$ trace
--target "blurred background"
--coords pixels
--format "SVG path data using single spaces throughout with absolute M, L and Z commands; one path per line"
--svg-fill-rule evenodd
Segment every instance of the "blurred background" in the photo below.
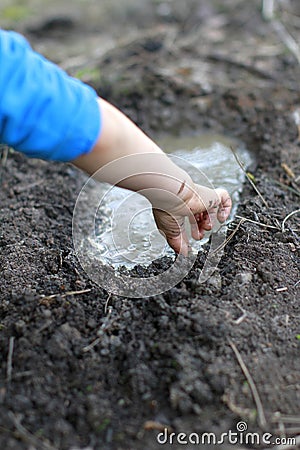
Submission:
M 0 27 L 8 29 L 14 29 L 26 35 L 36 50 L 86 81 L 95 77 L 93 70 L 95 63 L 114 48 L 121 47 L 149 35 L 153 38 L 163 36 L 165 40 L 148 44 L 147 51 L 154 51 L 161 47 L 167 48 L 169 53 L 179 48 L 184 48 L 187 52 L 191 48 L 199 54 L 211 54 L 217 51 L 219 55 L 229 55 L 240 62 L 249 64 L 249 50 L 255 60 L 250 62 L 258 69 L 269 69 L 267 59 L 276 55 L 289 54 L 292 46 L 293 58 L 300 62 L 300 52 L 298 46 L 300 35 L 300 2 L 296 0 L 254 0 L 250 2 L 243 0 L 185 0 L 128 0 L 124 1 L 114 0 L 55 0 L 0 0 Z M 274 26 L 270 26 L 270 22 L 281 22 L 281 29 L 274 30 Z

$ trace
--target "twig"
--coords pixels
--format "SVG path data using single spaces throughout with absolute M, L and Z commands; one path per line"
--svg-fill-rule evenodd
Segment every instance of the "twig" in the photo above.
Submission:
M 295 177 L 295 175 L 293 171 L 286 163 L 282 163 L 281 166 L 288 176 L 289 178 L 294 179 Z
M 277 423 L 281 421 L 281 422 L 288 423 L 295 423 L 300 424 L 300 416 L 297 416 L 281 415 L 279 412 L 274 414 L 271 420 L 272 422 Z
M 91 350 L 92 349 L 100 342 L 101 338 L 102 337 L 99 337 L 97 338 L 88 345 L 83 348 L 83 352 L 85 352 L 85 353 Z
M 296 210 L 287 215 L 282 222 L 282 231 L 284 234 L 285 230 L 285 224 L 288 219 L 294 215 L 298 213 L 300 213 L 300 209 L 299 209 L 297 210 Z
M 268 204 L 256 186 L 249 176 L 243 164 L 240 160 L 238 156 L 236 151 L 232 145 L 231 144 L 230 148 L 238 164 L 242 170 L 253 188 L 259 196 L 263 202 L 266 207 L 269 208 L 269 206 Z
M 236 325 L 240 325 L 248 316 L 247 312 L 244 312 L 239 318 L 233 321 L 234 324 Z
M 173 428 L 168 425 L 167 424 L 156 421 L 150 420 L 148 420 L 144 423 L 143 428 L 143 429 L 147 431 L 150 430 L 164 431 L 166 429 L 168 433 L 171 433 L 173 430 Z
M 91 292 L 92 289 L 82 289 L 84 290 L 74 291 L 69 291 L 61 295 L 59 294 L 55 294 L 53 295 L 60 296 L 63 298 L 68 297 L 66 296 L 77 295 L 85 293 Z
M 211 252 L 211 255 L 213 255 L 217 253 L 225 247 L 228 243 L 234 236 L 237 232 L 242 223 L 243 223 L 247 220 L 243 218 L 242 218 L 233 231 L 226 239 L 223 243 L 219 245 L 216 249 Z
M 12 378 L 12 363 L 14 347 L 14 336 L 11 336 L 9 340 L 9 347 L 7 361 L 7 383 L 10 383 Z
M 254 220 L 242 217 L 243 216 L 236 215 L 236 217 L 240 219 L 244 219 L 244 221 L 251 222 L 251 223 L 259 225 L 266 228 L 274 229 L 278 230 L 278 227 L 262 223 L 263 222 L 254 221 Z
M 264 19 L 268 21 L 274 18 L 274 0 L 263 0 L 262 5 L 262 15 Z
M 63 294 L 57 293 L 58 294 L 53 294 L 46 296 L 42 296 L 40 300 L 41 301 L 50 300 L 57 297 L 65 298 L 65 297 L 73 295 L 77 295 L 89 292 L 92 290 L 90 289 L 83 289 L 85 290 L 73 291 L 69 291 Z
M 243 372 L 246 378 L 250 388 L 254 401 L 256 405 L 258 417 L 258 422 L 259 426 L 263 429 L 266 429 L 267 423 L 262 403 L 255 384 L 246 365 L 245 364 L 240 353 L 234 343 L 230 340 L 228 340 L 229 344 L 231 347 Z
M 267 228 L 278 230 L 282 229 L 279 224 L 277 227 L 275 226 L 270 225 L 266 224 L 250 219 L 237 215 L 236 214 L 236 218 L 242 219 L 240 221 L 234 230 L 222 244 L 214 250 L 213 250 L 211 254 L 213 255 L 223 249 L 227 244 L 234 236 L 238 230 L 241 224 L 245 222 L 249 222 Z M 295 230 L 289 229 L 292 233 L 293 235 Z M 295 214 L 298 211 L 294 211 Z M 286 219 L 287 220 L 288 216 Z
M 111 297 L 112 294 L 111 293 L 109 294 L 104 307 L 104 311 L 105 315 L 106 315 L 108 311 L 108 307 Z
M 288 287 L 284 286 L 286 287 L 281 287 L 276 289 L 276 292 L 284 292 L 288 290 Z

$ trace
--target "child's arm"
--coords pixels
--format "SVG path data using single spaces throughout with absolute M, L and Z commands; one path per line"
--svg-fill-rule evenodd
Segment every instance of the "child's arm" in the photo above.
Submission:
M 94 90 L 69 76 L 58 67 L 32 50 L 26 40 L 16 33 L 0 30 L 0 141 L 9 145 L 31 157 L 61 161 L 73 161 L 76 166 L 91 174 L 105 166 L 105 171 L 101 179 L 141 193 L 151 201 L 154 211 L 154 216 L 159 229 L 165 234 L 168 241 L 175 251 L 187 254 L 187 241 L 184 230 L 184 216 L 190 217 L 193 238 L 201 239 L 205 230 L 211 229 L 210 219 L 216 212 L 220 221 L 225 220 L 229 215 L 231 203 L 228 193 L 223 190 L 213 190 L 199 186 L 195 186 L 187 173 L 178 167 L 137 127 L 125 116 L 110 104 L 98 98 Z M 107 164 L 114 161 L 113 170 Z
M 92 175 L 100 168 L 106 167 L 100 171 L 100 181 L 106 181 L 134 191 L 138 191 L 147 197 L 152 203 L 154 216 L 158 227 L 165 235 L 170 246 L 178 253 L 187 255 L 188 249 L 188 243 L 184 229 L 184 217 L 189 216 L 193 239 L 202 239 L 205 231 L 211 229 L 216 215 L 220 222 L 226 221 L 231 209 L 231 200 L 229 194 L 223 189 L 214 190 L 194 184 L 189 175 L 183 170 L 173 163 L 163 151 L 132 122 L 118 110 L 104 100 L 99 99 L 102 121 L 102 131 L 95 145 L 90 153 L 81 156 L 72 162 L 77 166 Z
M 95 143 L 99 135 L 101 120 L 96 93 L 92 88 L 69 76 L 56 65 L 47 60 L 39 54 L 33 51 L 27 41 L 18 33 L 0 30 L 0 141 L 31 157 L 60 161 L 69 161 L 90 150 Z

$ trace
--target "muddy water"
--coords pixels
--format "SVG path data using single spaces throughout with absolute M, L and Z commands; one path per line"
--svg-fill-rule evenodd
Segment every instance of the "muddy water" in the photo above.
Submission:
M 90 251 L 98 260 L 115 267 L 125 266 L 130 269 L 137 264 L 148 265 L 155 259 L 165 256 L 174 256 L 174 252 L 169 248 L 164 239 L 157 230 L 152 216 L 150 203 L 143 196 L 115 187 L 111 188 L 106 185 L 97 185 L 96 189 L 98 202 L 95 218 L 95 236 L 89 238 Z M 225 187 L 232 196 L 234 206 L 231 218 L 234 214 L 238 203 L 244 179 L 244 175 L 237 163 L 228 145 L 234 145 L 243 163 L 247 166 L 251 163 L 250 154 L 241 143 L 237 144 L 234 140 L 224 136 L 208 134 L 202 134 L 194 136 L 176 137 L 170 136 L 157 140 L 174 161 L 189 172 L 194 182 L 211 187 Z M 190 240 L 193 252 L 198 252 L 208 237 L 202 241 Z

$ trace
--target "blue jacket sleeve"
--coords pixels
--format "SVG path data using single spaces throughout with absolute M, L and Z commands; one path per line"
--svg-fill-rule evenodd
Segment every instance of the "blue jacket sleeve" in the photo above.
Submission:
M 91 150 L 99 135 L 101 128 L 101 116 L 96 92 L 92 88 L 69 76 L 61 69 L 32 50 L 26 40 L 20 35 L 14 32 L 0 30 L 0 142 L 5 143 L 31 157 L 51 160 L 70 161 Z

